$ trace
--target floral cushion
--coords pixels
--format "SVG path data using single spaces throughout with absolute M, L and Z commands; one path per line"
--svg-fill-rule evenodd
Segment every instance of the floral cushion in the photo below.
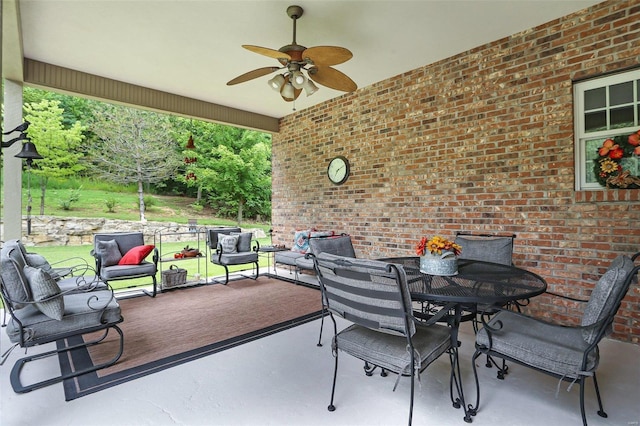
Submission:
M 44 270 L 26 265 L 24 268 L 24 273 L 26 277 L 36 306 L 42 313 L 51 318 L 57 320 L 61 320 L 64 314 L 64 301 L 62 296 L 59 296 L 60 292 L 60 288 L 54 279 Z

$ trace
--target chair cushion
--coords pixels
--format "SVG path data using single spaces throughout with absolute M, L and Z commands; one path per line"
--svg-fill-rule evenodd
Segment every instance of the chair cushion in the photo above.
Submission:
M 152 252 L 155 247 L 154 245 L 143 245 L 141 246 L 137 246 L 131 249 L 119 260 L 118 265 L 138 265 Z
M 596 337 L 600 328 L 600 326 L 588 327 L 597 323 L 607 317 L 616 306 L 616 301 L 624 287 L 625 281 L 627 275 L 633 267 L 633 262 L 631 262 L 631 269 L 616 268 L 610 269 L 600 278 L 593 290 L 584 310 L 581 325 L 588 328 L 583 330 L 583 336 L 586 342 L 593 343 Z
M 279 263 L 288 265 L 292 266 L 296 266 L 296 260 L 300 258 L 304 258 L 304 254 L 302 253 L 291 251 L 283 251 L 275 253 L 275 263 Z
M 33 300 L 40 311 L 49 317 L 56 320 L 61 320 L 64 313 L 64 301 L 60 294 L 60 288 L 56 282 L 47 272 L 42 269 L 32 267 L 27 265 L 24 269 L 25 274 L 32 294 Z
M 523 315 L 508 311 L 501 311 L 489 321 L 489 325 L 500 329 L 491 333 L 492 341 L 491 349 L 523 363 L 545 371 L 572 378 L 577 378 L 578 372 L 594 370 L 597 366 L 598 360 L 598 351 L 594 350 L 588 355 L 586 367 L 582 366 L 583 353 L 589 345 L 583 338 L 581 329 L 577 327 L 564 327 L 543 322 Z M 486 331 L 483 327 L 476 335 L 476 344 L 488 347 L 490 342 Z
M 294 244 L 291 250 L 295 252 L 306 253 L 309 249 L 309 238 L 310 230 L 303 230 L 301 231 L 296 231 L 294 235 Z
M 352 243 L 350 235 L 342 235 L 344 236 L 339 236 L 323 238 L 312 238 L 309 243 L 310 250 L 313 254 L 317 255 L 324 252 L 336 255 L 355 258 L 356 256 Z
M 366 360 L 376 365 L 396 373 L 411 374 L 410 354 L 407 349 L 408 342 L 406 337 L 384 333 L 354 324 L 340 332 L 337 336 L 337 348 L 358 358 Z M 434 324 L 428 327 L 417 324 L 415 333 L 412 338 L 413 345 L 420 357 L 420 369 L 423 369 L 451 347 L 451 340 L 450 329 L 446 326 Z
M 122 257 L 119 246 L 115 239 L 110 239 L 112 240 L 98 241 L 97 246 L 98 253 L 101 255 L 102 261 L 102 267 L 106 267 L 119 264 L 118 263 Z
M 38 254 L 34 253 L 27 253 L 25 257 L 26 257 L 26 261 L 27 265 L 45 270 L 45 271 L 50 272 L 52 268 L 48 261 L 42 256 Z
M 111 291 L 94 291 L 90 292 L 64 295 L 64 315 L 60 321 L 53 320 L 33 306 L 27 306 L 14 312 L 15 317 L 23 323 L 24 336 L 26 347 L 31 342 L 51 342 L 80 330 L 95 327 L 99 327 L 105 324 L 114 324 L 121 321 L 120 308 Z M 6 332 L 12 343 L 20 342 L 20 328 L 12 318 L 7 325 Z M 106 310 L 100 309 L 106 305 Z
M 455 239 L 455 243 L 461 246 L 462 250 L 458 258 L 463 259 L 476 260 L 497 263 L 505 265 L 511 265 L 513 252 L 513 239 L 510 237 L 489 237 L 466 235 L 458 235 Z
M 157 270 L 155 263 L 144 261 L 137 265 L 114 265 L 102 268 L 101 273 L 101 278 L 106 281 L 126 277 L 134 278 L 137 276 L 141 277 L 144 276 L 152 276 L 156 274 Z
M 234 233 L 230 234 L 238 237 L 237 248 L 237 252 L 246 252 L 251 251 L 252 247 L 251 246 L 251 242 L 254 235 L 250 232 L 243 232 L 241 233 Z
M 219 247 L 222 252 L 227 254 L 238 253 L 238 235 L 221 235 L 219 238 Z
M 299 269 L 312 270 L 315 268 L 313 259 L 308 259 L 303 256 L 295 259 L 295 266 L 299 268 Z
M 239 253 L 232 253 L 228 254 L 223 252 L 221 255 L 214 253 L 213 252 L 211 258 L 213 263 L 223 265 L 239 265 L 256 262 L 258 261 L 258 253 L 250 251 L 249 252 Z
M 24 265 L 19 266 L 15 260 L 13 252 L 19 249 L 3 246 L 0 252 L 0 276 L 2 279 L 2 283 L 8 296 L 16 309 L 23 307 L 25 302 L 31 301 L 31 292 L 27 281 L 23 271 Z

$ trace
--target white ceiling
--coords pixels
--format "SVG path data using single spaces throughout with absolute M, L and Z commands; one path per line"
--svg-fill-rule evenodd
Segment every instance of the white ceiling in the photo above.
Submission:
M 402 73 L 533 27 L 597 3 L 600 0 L 562 0 L 376 1 L 360 0 L 342 1 L 310 0 L 264 1 L 164 0 L 19 0 L 23 41 L 24 57 L 134 84 L 274 117 L 281 117 L 291 113 L 293 106 L 266 85 L 271 74 L 236 86 L 227 86 L 226 82 L 239 75 L 257 68 L 279 65 L 276 60 L 242 49 L 242 43 L 277 49 L 292 42 L 293 22 L 286 14 L 288 5 L 297 4 L 304 8 L 304 14 L 297 22 L 297 43 L 305 46 L 334 45 L 348 48 L 354 55 L 352 60 L 334 67 L 352 78 L 361 88 Z M 320 90 L 310 97 L 300 95 L 295 106 L 300 110 L 343 94 L 339 91 L 320 86 Z

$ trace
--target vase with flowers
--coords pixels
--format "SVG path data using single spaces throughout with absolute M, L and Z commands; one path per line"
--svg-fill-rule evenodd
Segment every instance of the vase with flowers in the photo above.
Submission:
M 416 246 L 416 253 L 420 258 L 420 271 L 430 275 L 449 276 L 457 274 L 457 256 L 462 252 L 462 247 L 455 243 L 440 236 L 435 236 L 430 239 L 423 237 Z

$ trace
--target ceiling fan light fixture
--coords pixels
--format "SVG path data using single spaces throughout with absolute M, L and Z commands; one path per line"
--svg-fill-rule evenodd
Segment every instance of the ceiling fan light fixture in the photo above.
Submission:
M 269 86 L 274 90 L 279 92 L 282 88 L 285 83 L 285 79 L 283 75 L 279 74 L 278 74 L 268 81 Z
M 294 86 L 290 83 L 286 83 L 282 89 L 281 93 L 284 98 L 293 100 L 295 97 L 295 93 Z
M 291 76 L 290 81 L 294 88 L 298 89 L 302 89 L 307 80 L 307 79 L 304 74 L 300 71 L 294 71 Z
M 304 89 L 307 97 L 312 95 L 313 94 L 318 91 L 318 87 L 309 79 L 307 79 L 307 80 L 303 86 Z

